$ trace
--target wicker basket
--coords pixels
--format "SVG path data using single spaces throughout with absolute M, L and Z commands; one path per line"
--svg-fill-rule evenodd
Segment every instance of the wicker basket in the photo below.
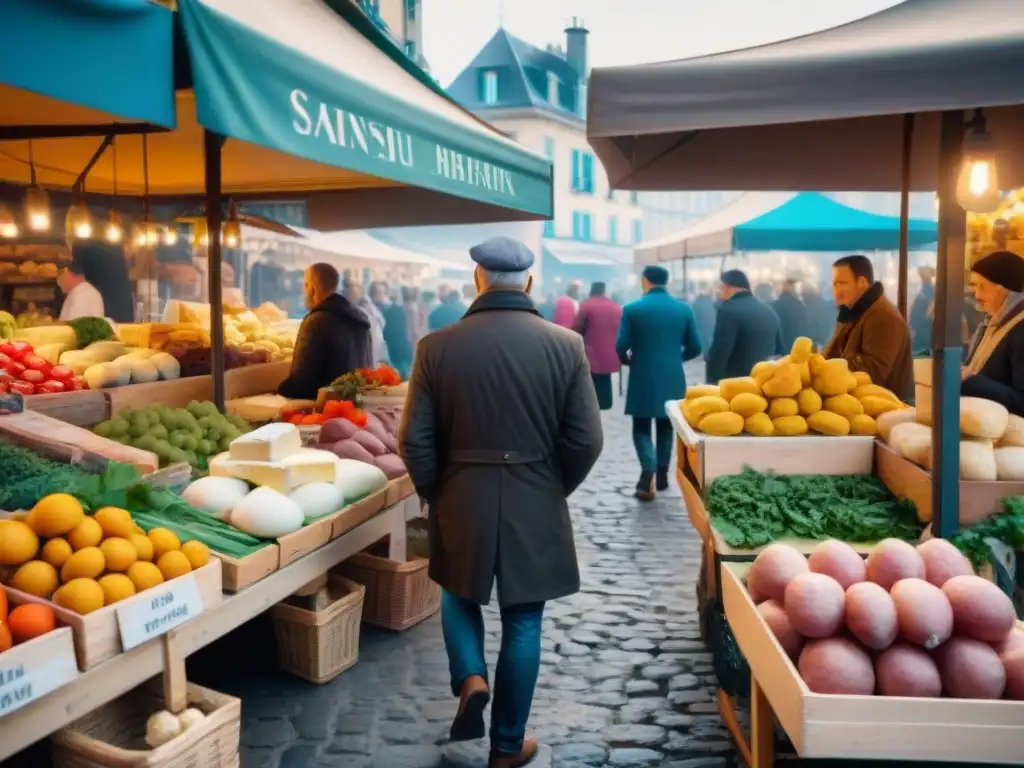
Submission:
M 336 572 L 366 586 L 366 594 L 362 618 L 364 622 L 382 628 L 399 631 L 407 629 L 430 617 L 440 609 L 441 588 L 428 577 L 429 559 L 416 556 L 408 562 L 398 563 L 385 558 L 363 552 L 353 556 L 335 568 Z
M 336 574 L 329 574 L 328 591 L 331 601 L 325 609 L 313 612 L 284 602 L 273 606 L 272 614 L 280 664 L 283 669 L 310 682 L 320 684 L 330 681 L 357 662 L 359 650 L 359 635 L 365 592 L 362 585 Z
M 144 685 L 86 715 L 53 735 L 53 767 L 58 768 L 200 768 L 237 768 L 239 764 L 239 748 L 241 703 L 239 699 L 188 683 L 188 705 L 199 709 L 206 714 L 206 719 L 160 747 L 150 750 L 144 742 L 147 717 L 165 707 L 159 685 Z

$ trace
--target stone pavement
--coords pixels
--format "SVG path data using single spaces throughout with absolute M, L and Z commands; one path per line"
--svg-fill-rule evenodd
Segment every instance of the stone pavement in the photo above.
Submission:
M 549 605 L 545 619 L 543 666 L 529 727 L 542 743 L 537 768 L 629 767 L 726 768 L 736 764 L 735 750 L 717 714 L 711 658 L 699 638 L 694 588 L 700 557 L 699 540 L 690 527 L 675 488 L 645 506 L 631 498 L 637 472 L 627 421 L 619 405 L 605 416 L 605 452 L 587 483 L 571 499 L 583 580 L 582 593 Z M 191 679 L 243 698 L 242 768 L 458 768 L 485 765 L 486 742 L 448 746 L 445 735 L 457 704 L 448 691 L 448 670 L 438 617 L 400 635 L 363 629 L 359 663 L 330 684 L 314 687 L 277 670 L 268 624 L 255 621 L 188 662 Z M 488 618 L 492 663 L 497 650 L 497 615 L 492 610 Z

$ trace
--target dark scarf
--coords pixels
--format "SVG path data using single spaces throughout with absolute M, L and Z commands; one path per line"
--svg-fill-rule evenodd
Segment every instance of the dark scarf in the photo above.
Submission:
M 492 290 L 482 294 L 474 301 L 466 312 L 466 316 L 485 311 L 498 310 L 510 310 L 527 311 L 539 315 L 537 308 L 529 295 L 521 291 L 513 290 Z
M 837 321 L 840 323 L 846 323 L 850 324 L 854 323 L 879 299 L 883 296 L 883 285 L 879 282 L 875 282 L 861 298 L 850 308 L 843 306 L 839 306 Z

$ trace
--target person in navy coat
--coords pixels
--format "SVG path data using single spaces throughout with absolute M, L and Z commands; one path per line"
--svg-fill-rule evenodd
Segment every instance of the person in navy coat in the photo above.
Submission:
M 670 274 L 661 266 L 647 266 L 642 273 L 642 285 L 645 295 L 624 307 L 616 344 L 616 351 L 622 364 L 630 366 L 625 413 L 633 418 L 633 440 L 641 466 L 641 474 L 636 489 L 636 498 L 647 501 L 655 498 L 655 490 L 667 490 L 673 440 L 673 428 L 665 410 L 665 401 L 682 399 L 685 395 L 686 385 L 683 363 L 700 356 L 702 349 L 694 312 L 687 303 L 671 296 L 666 289 Z M 656 445 L 651 438 L 652 420 L 656 429 Z
M 769 305 L 754 296 L 751 292 L 748 277 L 741 270 L 728 270 L 721 275 L 721 303 L 718 309 L 715 329 L 711 346 L 706 357 L 706 379 L 708 384 L 717 384 L 721 379 L 748 376 L 752 368 L 757 363 L 784 354 L 783 338 L 779 318 Z

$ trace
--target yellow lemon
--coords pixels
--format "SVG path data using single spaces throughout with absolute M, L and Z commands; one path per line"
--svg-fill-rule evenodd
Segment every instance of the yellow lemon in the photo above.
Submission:
M 58 577 L 57 570 L 50 563 L 39 560 L 33 560 L 21 566 L 10 579 L 10 586 L 15 589 L 48 600 L 58 586 Z
M 79 578 L 95 579 L 105 570 L 105 559 L 101 550 L 97 547 L 86 547 L 76 552 L 66 561 L 61 570 L 61 580 L 66 583 Z
M 137 553 L 137 559 L 145 561 L 152 561 L 154 554 L 153 544 L 145 534 L 133 534 L 129 539 L 135 548 Z
M 133 544 L 127 539 L 114 537 L 105 540 L 100 544 L 100 549 L 104 556 L 106 569 L 110 571 L 123 572 L 138 559 L 138 553 Z
M 164 553 L 181 549 L 181 542 L 171 530 L 164 528 L 155 528 L 148 532 L 148 537 L 153 546 L 153 556 L 158 562 Z
M 128 511 L 114 507 L 103 507 L 95 512 L 93 518 L 101 525 L 104 537 L 114 537 L 127 538 L 133 533 L 135 524 Z
M 103 532 L 99 522 L 90 517 L 86 517 L 73 529 L 68 533 L 67 538 L 73 549 L 77 551 L 87 547 L 93 547 L 99 544 L 103 536 Z
M 203 567 L 209 562 L 210 552 L 206 544 L 197 540 L 191 540 L 182 544 L 181 551 L 187 558 L 193 570 Z
M 29 561 L 35 557 L 39 547 L 38 537 L 32 528 L 24 522 L 12 520 L 0 520 L 0 565 L 20 565 Z
M 133 584 L 137 592 L 141 592 L 145 590 L 156 586 L 164 582 L 164 578 L 159 568 L 152 563 L 140 560 L 130 566 L 127 571 L 126 574 Z
M 60 568 L 72 554 L 72 547 L 66 539 L 58 537 L 47 541 L 42 548 L 40 555 L 43 560 L 56 568 Z
M 83 615 L 90 613 L 103 607 L 104 603 L 104 593 L 103 589 L 96 580 L 89 578 L 76 578 L 62 585 L 53 595 L 53 601 L 59 606 Z
M 132 596 L 136 594 L 136 587 L 129 577 L 120 573 L 112 573 L 101 577 L 98 582 L 104 593 L 104 605 L 110 605 Z
M 157 561 L 157 566 L 166 581 L 189 573 L 192 569 L 190 562 L 184 553 L 179 550 L 173 550 L 163 554 Z
M 59 493 L 49 495 L 39 500 L 32 510 L 30 516 L 30 524 L 37 534 L 45 538 L 64 535 L 77 526 L 85 517 L 84 511 L 80 502 L 74 497 L 68 494 Z

